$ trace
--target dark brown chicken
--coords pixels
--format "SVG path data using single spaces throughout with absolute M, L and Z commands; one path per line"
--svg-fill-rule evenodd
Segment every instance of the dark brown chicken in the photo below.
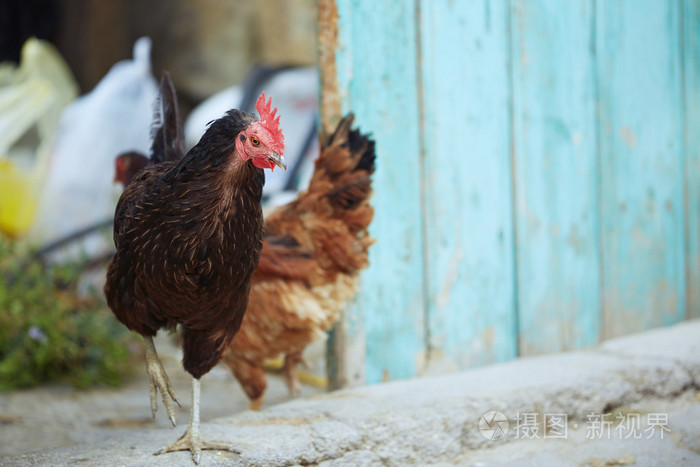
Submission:
M 342 120 L 333 134 L 325 139 L 310 185 L 296 200 L 280 208 L 265 218 L 265 237 L 259 265 L 252 279 L 248 306 L 241 328 L 223 358 L 251 400 L 251 409 L 260 409 L 267 384 L 264 369 L 265 360 L 285 354 L 283 375 L 291 394 L 299 393 L 299 384 L 296 371 L 303 349 L 332 326 L 355 293 L 357 273 L 368 265 L 368 248 L 373 243 L 366 232 L 374 214 L 369 202 L 375 157 L 374 142 L 352 128 L 353 116 L 349 115 Z M 123 154 L 116 161 L 116 179 L 127 185 L 134 174 L 148 163 L 148 159 L 139 154 Z M 166 134 L 171 138 L 182 138 L 174 119 L 164 119 L 171 128 Z M 181 142 L 159 140 L 161 146 L 177 147 Z M 171 151 L 172 157 L 177 157 L 177 151 Z
M 252 115 L 233 109 L 211 124 L 199 142 L 180 160 L 158 162 L 158 152 L 151 155 L 152 164 L 139 171 L 125 188 L 115 211 L 114 239 L 117 250 L 108 270 L 105 293 L 109 305 L 119 320 L 130 329 L 143 335 L 147 342 L 147 363 L 150 382 L 152 411 L 156 411 L 156 392 L 159 391 L 169 416 L 174 424 L 174 411 L 170 400 L 177 400 L 154 347 L 153 338 L 159 329 L 179 325 L 183 350 L 183 367 L 193 376 L 193 405 L 189 427 L 180 440 L 157 453 L 189 449 L 198 464 L 202 449 L 234 449 L 224 444 L 210 443 L 201 439 L 199 429 L 199 379 L 218 363 L 239 328 L 247 306 L 251 277 L 257 266 L 263 241 L 261 199 L 265 168 L 285 167 L 282 155 L 284 144 L 279 121 L 263 93 L 257 101 L 260 122 Z
M 374 214 L 369 202 L 375 159 L 374 142 L 351 127 L 354 118 L 350 115 L 342 120 L 333 134 L 324 142 L 308 189 L 295 200 L 265 218 L 265 240 L 259 265 L 252 279 L 248 307 L 238 334 L 224 354 L 224 361 L 230 368 L 251 400 L 251 409 L 260 408 L 266 385 L 264 360 L 285 354 L 283 374 L 291 393 L 295 394 L 299 390 L 296 368 L 304 348 L 330 328 L 356 292 L 356 274 L 368 265 L 368 248 L 373 242 L 366 231 Z

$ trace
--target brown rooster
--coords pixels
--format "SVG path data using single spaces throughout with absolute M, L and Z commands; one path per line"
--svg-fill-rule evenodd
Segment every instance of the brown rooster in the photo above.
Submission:
M 258 264 L 263 241 L 263 224 L 261 200 L 265 168 L 286 167 L 282 155 L 284 143 L 279 121 L 263 93 L 256 105 L 261 120 L 235 109 L 213 122 L 197 144 L 180 160 L 158 162 L 156 153 L 152 154 L 152 164 L 139 171 L 125 188 L 115 211 L 114 238 L 117 250 L 108 269 L 105 293 L 109 305 L 119 320 L 131 330 L 143 335 L 147 343 L 147 367 L 149 376 L 152 413 L 156 411 L 156 394 L 159 390 L 171 422 L 176 423 L 171 400 L 178 401 L 156 352 L 153 339 L 159 329 L 180 325 L 184 367 L 193 377 L 193 399 L 189 426 L 183 436 L 175 443 L 162 449 L 158 453 L 190 449 L 195 463 L 199 463 L 202 449 L 236 450 L 228 445 L 201 440 L 199 422 L 200 378 L 218 363 L 240 326 L 248 301 L 251 277 Z
M 260 407 L 266 386 L 266 379 L 263 367 L 265 360 L 285 354 L 283 375 L 291 394 L 297 394 L 299 387 L 296 371 L 303 349 L 332 326 L 355 293 L 357 273 L 368 265 L 368 248 L 373 242 L 366 231 L 373 217 L 373 209 L 368 202 L 371 192 L 371 177 L 375 161 L 374 142 L 351 127 L 354 118 L 350 115 L 342 120 L 333 134 L 324 142 L 309 187 L 294 200 L 265 218 L 265 239 L 259 264 L 252 279 L 248 307 L 239 332 L 224 354 L 223 361 L 228 365 L 250 399 L 252 410 Z

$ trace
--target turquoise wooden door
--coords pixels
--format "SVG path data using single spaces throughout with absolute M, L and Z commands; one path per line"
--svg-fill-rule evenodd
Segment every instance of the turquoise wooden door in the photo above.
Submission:
M 372 382 L 469 367 L 525 355 L 587 347 L 605 338 L 700 316 L 700 2 L 693 0 L 421 0 L 399 1 L 321 0 L 320 5 L 323 120 L 329 125 L 339 114 L 353 110 L 359 126 L 377 139 L 378 160 L 373 203 L 377 214 L 370 231 L 378 241 L 370 253 L 371 266 L 362 277 L 362 291 L 336 334 L 343 384 Z

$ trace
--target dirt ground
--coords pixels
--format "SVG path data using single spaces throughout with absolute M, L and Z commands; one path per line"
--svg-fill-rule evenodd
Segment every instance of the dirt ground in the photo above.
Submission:
M 170 427 L 163 407 L 159 399 L 159 408 L 155 421 L 151 418 L 144 360 L 142 371 L 135 371 L 135 378 L 119 389 L 93 389 L 81 392 L 65 384 L 54 385 L 0 394 L 0 456 L 21 454 L 32 451 L 97 442 L 110 439 L 124 432 L 146 432 L 155 427 Z M 201 421 L 205 422 L 212 419 L 241 412 L 248 409 L 248 399 L 226 366 L 218 366 L 202 378 Z M 176 408 L 177 425 L 172 436 L 177 437 L 187 426 L 191 401 L 191 378 L 182 368 L 180 351 L 167 337 L 159 335 L 156 344 L 161 359 L 175 387 L 183 408 Z M 268 373 L 268 387 L 263 409 L 290 398 L 280 375 Z M 302 396 L 318 393 L 321 389 L 302 384 Z

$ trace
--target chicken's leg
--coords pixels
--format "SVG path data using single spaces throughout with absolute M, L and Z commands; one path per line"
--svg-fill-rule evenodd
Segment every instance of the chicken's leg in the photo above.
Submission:
M 199 464 L 202 450 L 222 450 L 231 451 L 239 454 L 241 452 L 230 446 L 223 443 L 211 442 L 201 439 L 200 428 L 200 413 L 199 409 L 200 393 L 200 381 L 193 377 L 192 396 L 192 404 L 190 422 L 188 427 L 184 434 L 174 443 L 159 450 L 154 455 L 184 450 L 190 450 L 195 464 Z
M 148 336 L 146 339 L 146 349 L 147 371 L 149 382 L 149 389 L 151 409 L 153 418 L 155 418 L 157 410 L 157 393 L 160 389 L 162 401 L 171 422 L 175 427 L 176 423 L 174 410 L 171 399 L 181 406 L 174 389 L 165 371 L 156 351 L 153 337 Z
M 301 352 L 296 352 L 285 355 L 284 364 L 282 370 L 282 375 L 290 393 L 294 397 L 299 397 L 301 388 L 299 380 L 297 368 L 298 364 L 301 364 L 308 368 L 308 365 L 303 358 Z

